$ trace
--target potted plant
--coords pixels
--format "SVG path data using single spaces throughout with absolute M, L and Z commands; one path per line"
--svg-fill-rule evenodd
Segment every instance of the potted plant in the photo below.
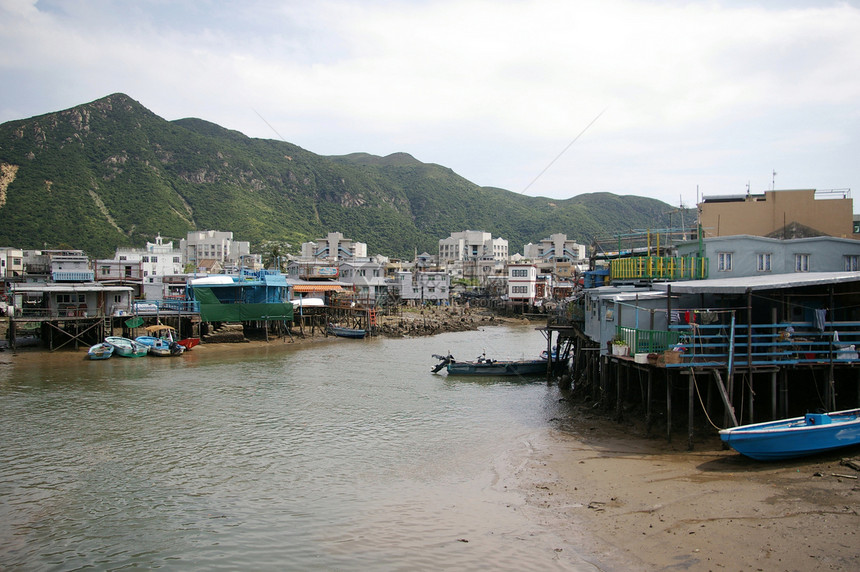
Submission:
M 629 348 L 624 340 L 624 339 L 617 337 L 612 340 L 612 354 L 619 356 L 627 356 L 628 354 Z

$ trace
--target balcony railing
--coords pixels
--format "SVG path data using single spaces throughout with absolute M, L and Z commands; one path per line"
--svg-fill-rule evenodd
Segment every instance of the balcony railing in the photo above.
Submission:
M 156 315 L 160 313 L 183 314 L 199 313 L 201 304 L 197 301 L 189 300 L 165 299 L 163 300 L 136 300 L 134 303 L 134 313 L 141 315 Z
M 121 312 L 128 314 L 130 310 L 129 306 L 118 305 L 114 305 L 107 314 L 103 308 L 90 308 L 85 306 L 63 305 L 59 307 L 46 308 L 42 307 L 34 307 L 26 305 L 22 307 L 15 307 L 13 318 L 42 319 L 47 320 L 69 318 L 99 318 L 104 317 L 110 314 L 117 315 Z
M 699 280 L 708 278 L 708 259 L 697 257 L 664 257 L 648 256 L 646 257 L 631 257 L 612 260 L 610 267 L 610 280 Z
M 737 324 L 733 327 L 722 324 L 672 326 L 670 331 L 679 335 L 678 343 L 674 346 L 681 350 L 679 363 L 673 364 L 666 363 L 666 367 L 711 367 L 722 368 L 735 367 L 748 368 L 758 366 L 787 365 L 814 365 L 857 362 L 860 357 L 857 349 L 860 345 L 860 322 L 828 322 L 823 330 L 818 330 L 811 322 L 794 322 L 767 324 Z
M 650 353 L 661 352 L 671 348 L 678 344 L 680 336 L 678 331 L 651 330 L 639 329 L 621 326 L 616 326 L 616 338 L 624 342 L 630 349 L 631 354 L 640 353 Z
M 52 280 L 56 282 L 90 282 L 94 281 L 94 271 L 54 271 L 52 274 Z

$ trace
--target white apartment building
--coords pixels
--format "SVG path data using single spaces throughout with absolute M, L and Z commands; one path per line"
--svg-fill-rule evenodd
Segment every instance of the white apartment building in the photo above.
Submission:
M 568 240 L 566 234 L 560 233 L 556 233 L 536 244 L 530 243 L 524 246 L 524 257 L 533 260 L 560 262 L 571 262 L 575 264 L 580 264 L 586 261 L 586 249 L 585 245 L 579 244 L 572 240 Z
M 508 259 L 508 241 L 501 238 L 492 239 L 491 233 L 467 230 L 462 232 L 453 233 L 447 238 L 439 240 L 439 255 L 440 263 L 471 260 L 493 260 L 501 263 Z
M 344 238 L 343 234 L 339 232 L 331 232 L 324 238 L 309 242 L 302 243 L 301 248 L 301 257 L 307 259 L 326 259 L 331 260 L 365 258 L 367 257 L 367 247 L 366 243 L 357 242 Z
M 19 278 L 23 277 L 24 271 L 23 250 L 9 247 L 0 247 L 0 280 Z
M 537 295 L 537 266 L 529 264 L 512 264 L 508 266 L 508 278 L 507 295 L 510 300 L 529 303 L 533 303 Z
M 233 266 L 251 266 L 250 242 L 244 241 L 234 241 L 232 231 L 221 231 L 207 230 L 205 231 L 192 231 L 187 233 L 187 238 L 180 240 L 180 249 L 186 262 L 194 266 L 195 272 L 202 260 L 217 260 L 222 267 Z M 248 256 L 248 261 L 244 260 Z
M 162 236 L 157 235 L 154 243 L 148 241 L 144 249 L 127 248 L 117 248 L 114 260 L 140 265 L 140 275 L 145 283 L 151 283 L 156 282 L 154 278 L 166 275 L 173 275 L 182 273 L 183 269 L 182 250 L 174 248 L 172 241 L 164 243 Z

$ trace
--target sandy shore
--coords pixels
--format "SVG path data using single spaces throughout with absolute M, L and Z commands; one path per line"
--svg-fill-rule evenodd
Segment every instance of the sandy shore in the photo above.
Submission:
M 633 428 L 580 411 L 561 423 L 545 443 L 535 443 L 528 472 L 527 508 L 533 518 L 554 527 L 574 545 L 590 547 L 588 556 L 603 570 L 860 570 L 860 514 L 858 472 L 839 463 L 843 456 L 860 456 L 858 448 L 804 460 L 763 464 L 722 448 L 718 436 L 709 436 L 690 453 L 683 438 L 675 447 L 664 438 L 637 435 Z
M 550 527 L 572 546 L 585 547 L 580 551 L 602 570 L 860 570 L 860 507 L 858 503 L 860 472 L 839 464 L 842 457 L 860 457 L 858 448 L 810 459 L 775 463 L 755 462 L 723 448 L 716 434 L 702 437 L 692 452 L 687 450 L 685 434 L 669 444 L 663 436 L 645 436 L 637 425 L 620 425 L 585 408 L 572 405 L 568 418 L 555 420 L 558 426 L 546 438 L 528 443 L 527 463 L 518 470 L 518 478 L 527 499 L 522 509 L 536 522 Z M 229 344 L 203 344 L 191 350 L 201 358 L 209 354 L 283 351 L 307 344 L 338 342 L 337 338 L 320 335 Z M 84 359 L 86 349 L 49 353 L 31 349 L 0 352 L 0 363 L 27 362 L 62 366 L 63 361 Z

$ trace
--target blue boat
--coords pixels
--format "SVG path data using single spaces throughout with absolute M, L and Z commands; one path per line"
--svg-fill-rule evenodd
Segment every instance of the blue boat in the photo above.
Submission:
M 723 441 L 741 454 L 757 460 L 775 460 L 788 459 L 812 455 L 841 448 L 860 444 L 860 408 L 828 413 L 808 413 L 802 417 L 747 425 L 721 430 L 719 435 Z
M 357 329 L 344 327 L 329 323 L 328 326 L 328 333 L 335 336 L 340 337 L 361 339 L 366 336 L 366 331 L 363 329 Z
M 88 358 L 92 360 L 101 360 L 110 358 L 112 355 L 115 347 L 106 342 L 103 342 L 90 347 L 88 351 Z
M 152 336 L 138 336 L 134 340 L 147 346 L 149 355 L 160 357 L 181 355 L 184 352 L 185 348 L 179 344 L 169 339 Z

